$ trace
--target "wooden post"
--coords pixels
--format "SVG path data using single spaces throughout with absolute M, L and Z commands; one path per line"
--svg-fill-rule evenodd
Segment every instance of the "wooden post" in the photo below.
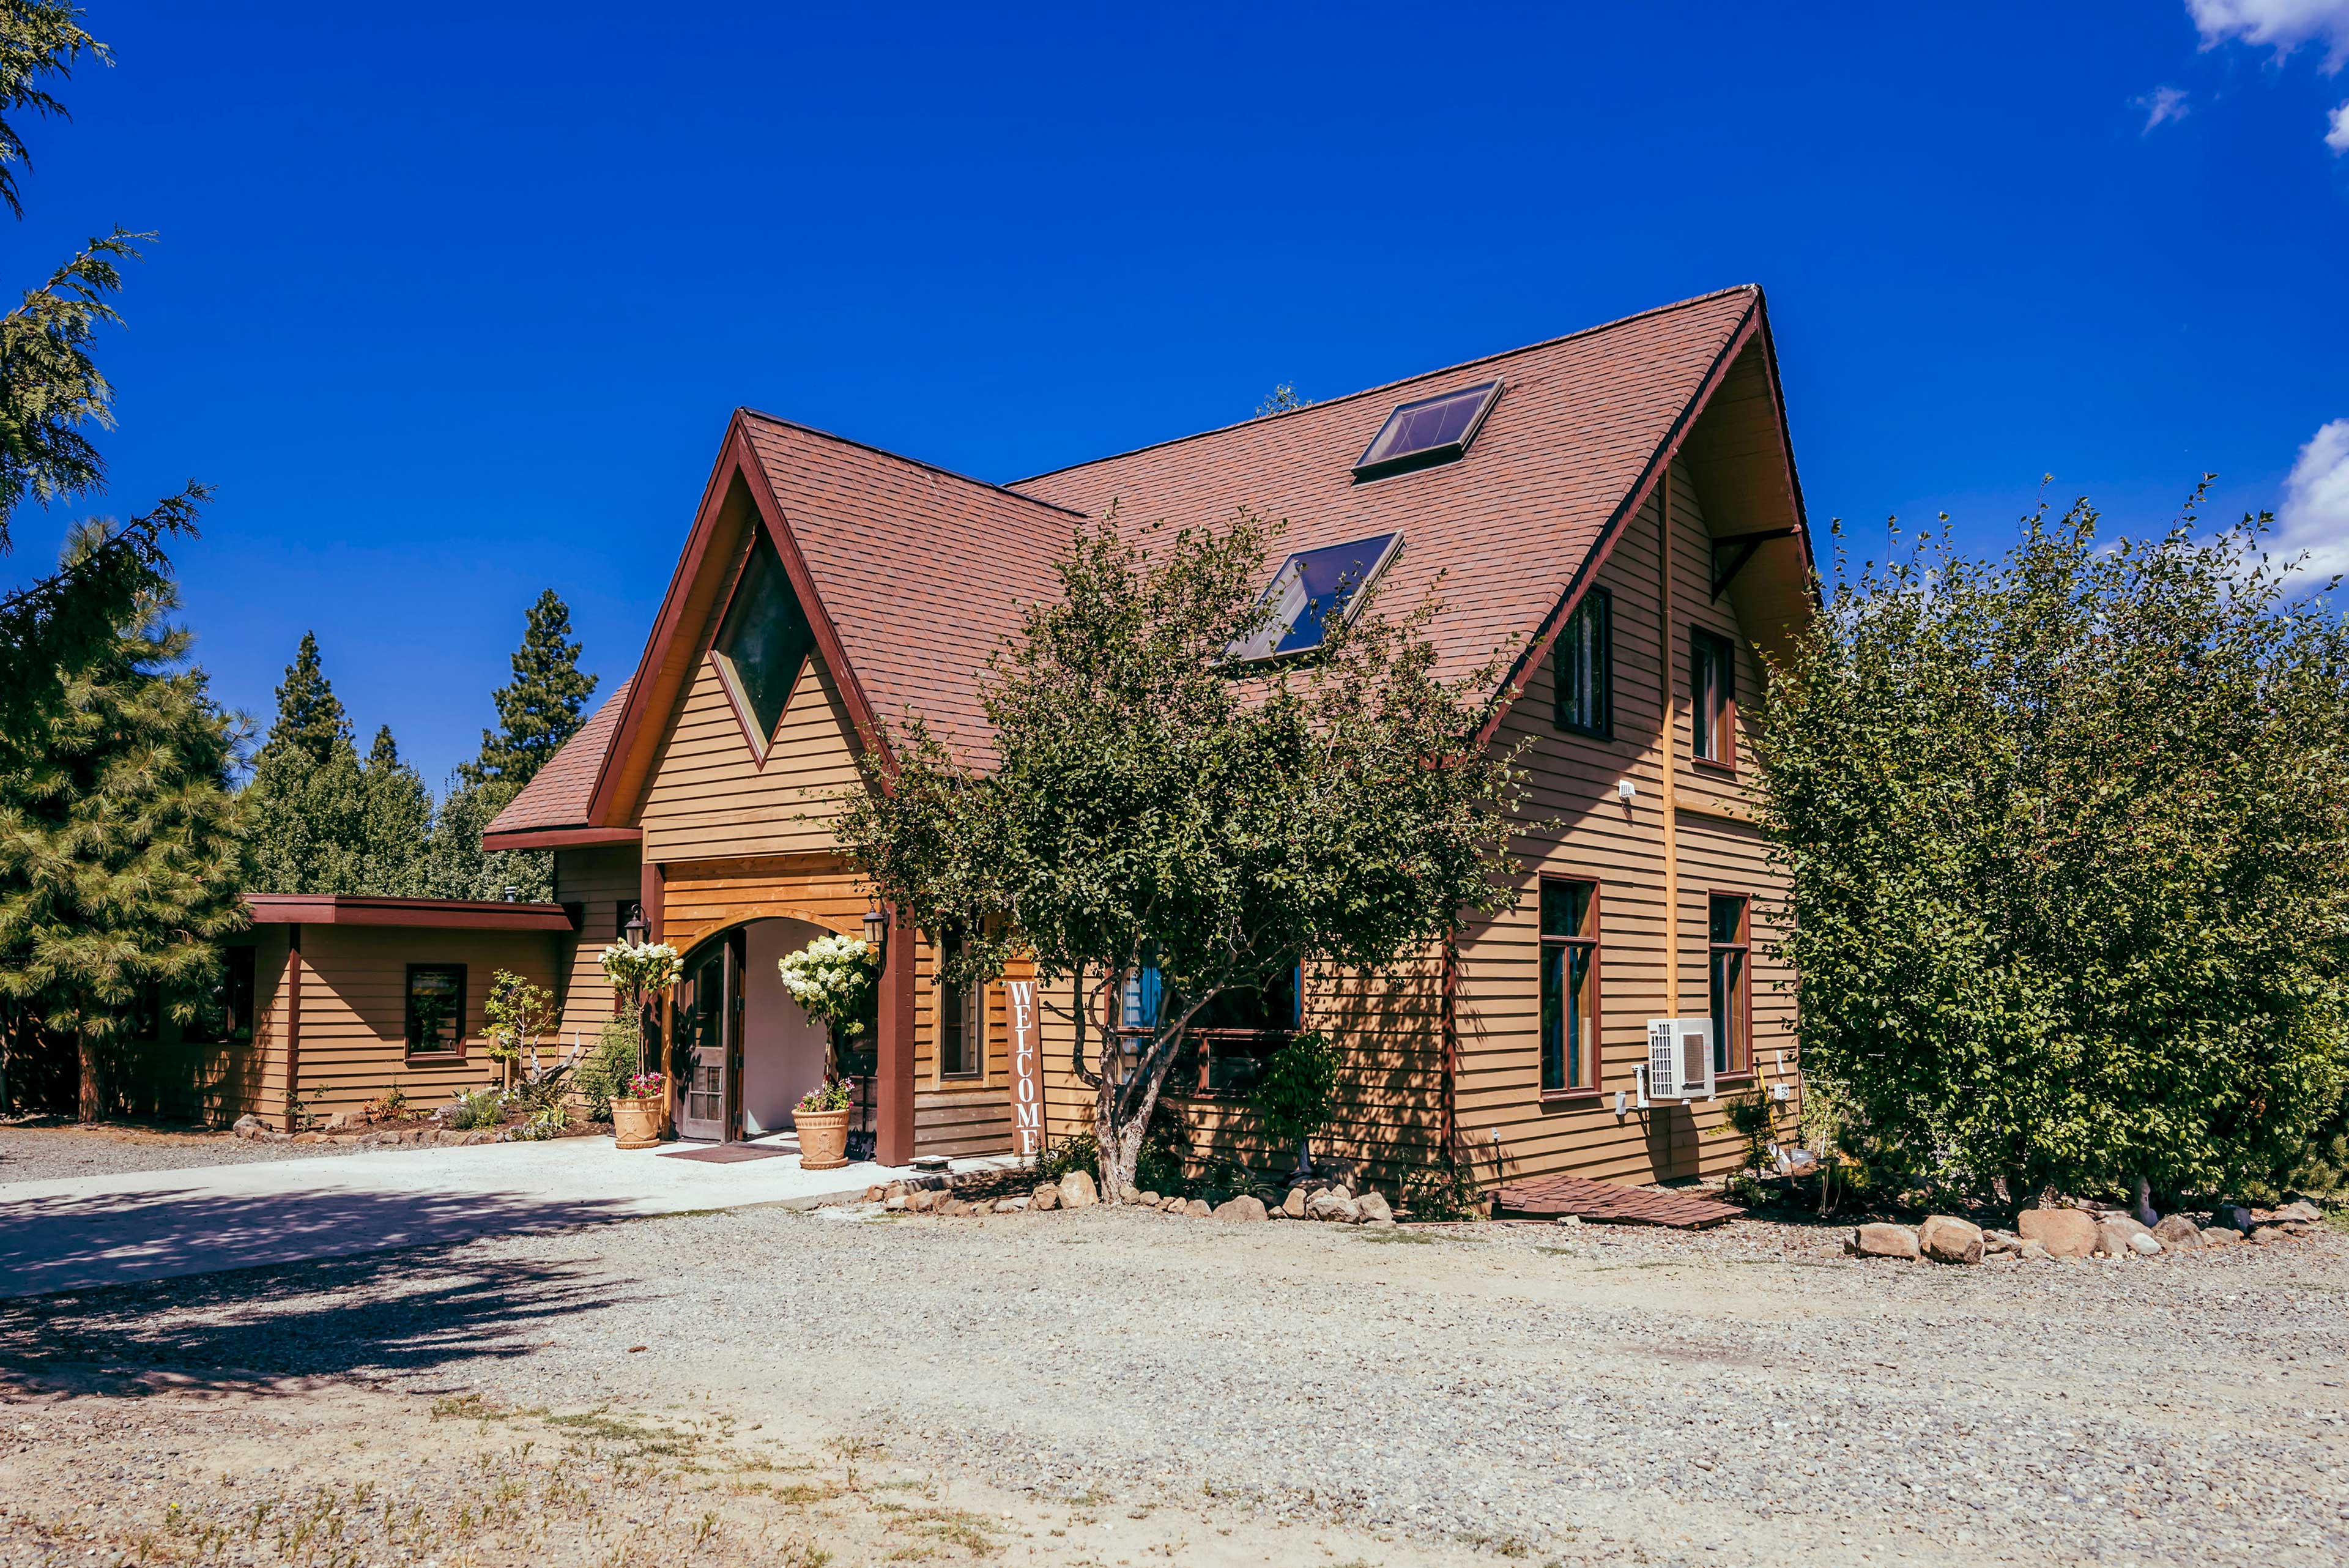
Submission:
M 876 1161 L 885 1166 L 909 1166 L 915 1155 L 915 1032 L 916 933 L 892 906 L 878 1004 L 876 1054 Z
M 1673 540 L 1671 507 L 1671 462 L 1669 457 L 1658 488 L 1660 564 L 1659 581 L 1661 784 L 1665 981 L 1664 1016 L 1679 1017 L 1682 981 L 1676 784 L 1677 701 L 1676 680 L 1681 662 L 1674 635 L 1673 597 Z

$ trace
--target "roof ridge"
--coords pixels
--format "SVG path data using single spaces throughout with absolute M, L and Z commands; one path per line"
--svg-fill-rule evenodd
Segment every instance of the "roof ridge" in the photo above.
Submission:
M 1299 415 L 1392 390 L 1411 382 L 1461 370 L 1627 326 L 1638 321 L 1740 294 L 1762 297 L 1761 285 L 1746 282 L 1656 306 L 1545 339 L 1397 378 L 1382 383 L 1269 415 L 1257 415 L 1227 424 L 1068 464 L 1011 481 L 1004 487 L 1022 495 L 1016 486 L 1260 423 Z
M 1088 515 L 1082 512 L 919 459 L 745 405 L 737 406 L 736 413 L 857 449 L 973 486 L 1077 517 Z

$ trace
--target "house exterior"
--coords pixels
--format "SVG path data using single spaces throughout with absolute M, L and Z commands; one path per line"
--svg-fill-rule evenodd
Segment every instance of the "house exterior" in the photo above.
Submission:
M 495 972 L 507 970 L 550 990 L 572 967 L 583 912 L 554 905 L 339 895 L 247 895 L 252 927 L 225 947 L 222 982 L 191 1023 L 181 1023 L 150 1000 L 125 1052 L 127 1070 L 109 1075 L 111 1090 L 131 1114 L 225 1125 L 251 1113 L 276 1130 L 299 1131 L 306 1119 L 357 1113 L 396 1087 L 415 1106 L 427 1106 L 497 1080 L 501 1071 L 482 1052 L 489 1033 L 484 1006 Z M 581 1037 L 592 1041 L 596 1024 L 587 1023 Z
M 1441 578 L 1440 673 L 1461 674 L 1508 646 L 1515 698 L 1490 738 L 1526 746 L 1533 784 L 1512 847 L 1522 864 L 1517 907 L 1376 978 L 1301 972 L 1281 1007 L 1207 1039 L 1171 1088 L 1201 1152 L 1271 1165 L 1238 1089 L 1288 1025 L 1308 1019 L 1348 1047 L 1338 1121 L 1319 1147 L 1390 1175 L 1455 1153 L 1488 1181 L 1557 1172 L 1645 1181 L 1720 1172 L 1738 1158 L 1720 1101 L 1745 1085 L 1799 1094 L 1795 1043 L 1770 947 L 1784 901 L 1751 818 L 1748 728 L 1764 685 L 1763 659 L 1814 612 L 1810 552 L 1762 293 L 1749 286 L 1407 380 L 999 486 L 744 409 L 732 417 L 636 672 L 492 826 L 490 847 L 553 849 L 558 900 L 580 914 L 564 1027 L 609 1013 L 594 952 L 635 914 L 687 955 L 688 977 L 667 1018 L 682 1135 L 729 1139 L 788 1126 L 792 1102 L 821 1072 L 823 1040 L 781 993 L 773 961 L 817 934 L 887 922 L 881 1003 L 858 1085 L 882 1162 L 1009 1149 L 1013 1125 L 1004 986 L 962 997 L 938 984 L 931 940 L 881 909 L 832 838 L 840 799 L 863 784 L 858 758 L 911 712 L 972 760 L 993 755 L 976 687 L 986 657 L 1040 591 L 1080 518 L 1210 524 L 1243 507 L 1288 524 L 1268 590 L 1309 602 L 1335 561 L 1377 575 L 1381 592 L 1407 604 Z M 1071 1064 L 1146 1002 L 1129 996 L 1090 1010 L 1065 982 L 1040 1010 L 1048 1126 L 1055 1135 L 1090 1126 L 1091 1095 Z M 1650 1019 L 1701 1020 L 1715 1069 L 1712 1099 L 1640 1105 Z

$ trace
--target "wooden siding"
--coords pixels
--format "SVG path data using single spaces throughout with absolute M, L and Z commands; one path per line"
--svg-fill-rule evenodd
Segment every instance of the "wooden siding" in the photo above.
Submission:
M 623 902 L 633 904 L 641 897 L 641 861 L 636 845 L 559 849 L 554 856 L 554 900 L 578 909 L 580 917 L 576 934 L 562 942 L 561 1033 L 566 1044 L 574 1032 L 590 1044 L 614 1011 L 613 990 L 600 965 L 603 948 L 622 939 L 620 909 Z
M 160 1017 L 156 1038 L 128 1043 L 114 1062 L 108 1086 L 126 1115 L 224 1126 L 249 1113 L 280 1119 L 285 1108 L 284 1020 L 276 1006 L 288 941 L 283 927 L 261 926 L 243 940 L 228 944 L 254 950 L 254 1034 L 251 1042 L 211 1043 L 185 1041 L 180 1024 Z
M 754 756 L 717 670 L 705 657 L 699 665 L 652 778 L 641 815 L 644 858 L 664 862 L 708 857 L 830 851 L 833 844 L 831 827 L 842 792 L 860 785 L 851 726 L 833 681 L 819 658 L 811 657 L 792 693 L 763 764 Z
M 500 1068 L 486 1056 L 484 1004 L 494 972 L 503 968 L 550 989 L 557 981 L 557 939 L 555 935 L 352 926 L 303 927 L 299 1096 L 319 1115 L 358 1110 L 397 1084 L 412 1105 L 428 1108 L 459 1092 L 499 1081 Z M 405 1051 L 406 970 L 410 963 L 450 963 L 465 965 L 465 1060 L 456 1063 L 409 1063 Z

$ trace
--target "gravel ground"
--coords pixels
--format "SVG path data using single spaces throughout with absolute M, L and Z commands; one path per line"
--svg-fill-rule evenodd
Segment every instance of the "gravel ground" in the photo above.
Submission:
M 225 1131 L 169 1131 L 107 1125 L 88 1127 L 67 1125 L 0 1125 L 0 1186 L 16 1182 L 346 1155 L 360 1151 L 356 1145 L 268 1143 L 238 1139 Z
M 1278 1224 L 1241 1227 L 1110 1211 L 945 1220 L 742 1210 L 24 1302 L 0 1313 L 0 1366 L 36 1377 L 78 1366 L 347 1379 L 409 1397 L 472 1397 L 493 1407 L 577 1409 L 610 1390 L 629 1403 L 876 1441 L 898 1462 L 1049 1501 L 1190 1502 L 1254 1529 L 1337 1523 L 1399 1544 L 1362 1560 L 1409 1563 L 1466 1549 L 1540 1562 L 2339 1564 L 2349 1552 L 2348 1237 L 2135 1262 L 2000 1263 L 1970 1269 L 1843 1260 L 1833 1231 L 1744 1221 L 1706 1236 L 1507 1226 L 1434 1231 Z

